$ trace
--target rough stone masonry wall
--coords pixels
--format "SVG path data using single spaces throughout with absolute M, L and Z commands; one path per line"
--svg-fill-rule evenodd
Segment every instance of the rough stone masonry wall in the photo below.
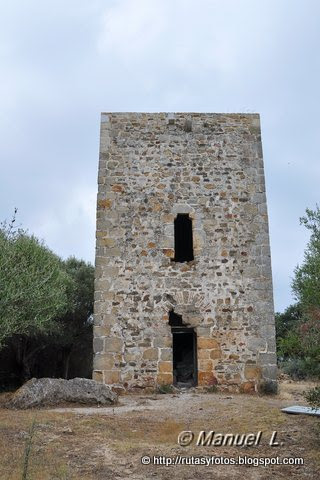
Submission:
M 269 239 L 259 114 L 153 113 L 102 113 L 99 173 L 98 184 L 94 348 L 94 378 L 108 384 L 120 384 L 126 388 L 147 387 L 172 383 L 172 337 L 167 315 L 171 309 L 182 316 L 185 323 L 195 328 L 197 335 L 199 385 L 219 385 L 223 390 L 255 391 L 261 381 L 276 381 L 275 335 Z M 186 263 L 171 262 L 174 255 L 174 218 L 179 213 L 188 213 L 193 221 L 194 261 Z

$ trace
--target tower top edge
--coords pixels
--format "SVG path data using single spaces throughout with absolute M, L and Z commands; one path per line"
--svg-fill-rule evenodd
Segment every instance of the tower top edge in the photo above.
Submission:
M 250 112 L 252 113 L 240 112 L 227 113 L 221 112 L 187 112 L 189 111 L 181 112 L 172 112 L 168 111 L 164 112 L 165 111 L 157 112 L 148 112 L 126 111 L 121 112 L 119 111 L 102 111 L 100 115 L 132 115 L 136 116 L 143 115 L 157 116 L 166 115 L 176 115 L 183 116 L 187 115 L 198 116 L 215 116 L 238 117 L 258 117 L 261 115 L 257 112 Z

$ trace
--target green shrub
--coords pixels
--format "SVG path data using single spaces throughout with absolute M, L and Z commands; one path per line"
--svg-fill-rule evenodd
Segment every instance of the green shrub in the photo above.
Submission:
M 206 388 L 206 392 L 209 393 L 216 393 L 218 392 L 218 388 L 217 385 L 213 385 L 211 386 Z
M 173 393 L 173 386 L 171 385 L 159 385 L 157 389 L 157 393 L 164 394 L 168 394 Z
M 310 405 L 314 408 L 320 408 L 320 386 L 318 386 L 306 392 L 304 392 L 304 396 Z
M 301 343 L 301 339 L 298 333 L 294 330 L 287 332 L 286 336 L 277 340 L 277 346 L 278 356 L 286 358 L 291 357 L 300 356 L 303 352 L 303 348 Z
M 296 380 L 300 380 L 306 378 L 306 372 L 303 364 L 303 360 L 300 358 L 293 357 L 295 358 L 290 358 L 282 362 L 280 366 L 284 373 L 288 374 L 292 379 Z
M 288 374 L 292 378 L 295 380 L 299 380 L 309 378 L 320 378 L 320 366 L 317 359 L 309 357 L 303 358 L 296 357 L 292 357 L 285 360 L 281 362 L 280 366 L 284 373 Z
M 278 391 L 278 389 L 277 382 L 271 380 L 268 380 L 260 382 L 258 389 L 260 394 L 265 395 L 276 395 Z

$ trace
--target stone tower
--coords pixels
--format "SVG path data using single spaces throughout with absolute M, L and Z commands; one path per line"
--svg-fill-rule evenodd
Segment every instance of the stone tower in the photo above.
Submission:
M 105 383 L 121 385 L 127 389 L 154 387 L 162 384 L 215 386 L 227 391 L 256 391 L 262 383 L 274 386 L 276 379 L 275 333 L 268 223 L 259 114 L 175 113 L 102 113 L 101 120 L 100 161 L 98 184 L 95 299 L 94 353 L 94 379 Z

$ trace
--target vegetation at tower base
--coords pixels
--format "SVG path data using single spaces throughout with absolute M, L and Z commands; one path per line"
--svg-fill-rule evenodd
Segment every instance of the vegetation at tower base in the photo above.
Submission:
M 0 229 L 0 387 L 16 386 L 33 376 L 38 377 L 44 376 L 68 378 L 73 357 L 77 357 L 79 368 L 72 371 L 74 376 L 91 376 L 92 338 L 93 272 L 93 266 L 81 260 L 70 258 L 64 261 L 56 255 L 41 241 L 21 228 L 15 228 L 15 214 L 11 222 L 2 222 Z
M 62 356 L 63 378 L 69 378 L 70 361 L 72 354 L 76 351 L 84 351 L 88 357 L 88 375 L 91 375 L 92 366 L 91 361 L 92 357 L 91 353 L 93 336 L 92 320 L 94 293 L 94 267 L 90 264 L 82 260 L 79 260 L 74 257 L 70 257 L 64 263 L 64 267 L 72 282 L 68 285 L 67 292 L 67 308 L 64 314 L 58 318 L 56 320 L 60 327 L 57 333 L 54 337 L 55 345 L 60 349 Z
M 296 378 L 315 377 L 320 379 L 320 210 L 317 205 L 315 210 L 306 209 L 306 215 L 300 219 L 300 223 L 312 232 L 305 251 L 303 263 L 295 269 L 292 287 L 297 303 L 287 308 L 283 314 L 276 314 L 276 322 L 278 357 L 285 372 Z
M 307 400 L 312 407 L 315 408 L 320 408 L 320 386 L 318 386 L 306 392 L 305 393 L 304 395 Z

